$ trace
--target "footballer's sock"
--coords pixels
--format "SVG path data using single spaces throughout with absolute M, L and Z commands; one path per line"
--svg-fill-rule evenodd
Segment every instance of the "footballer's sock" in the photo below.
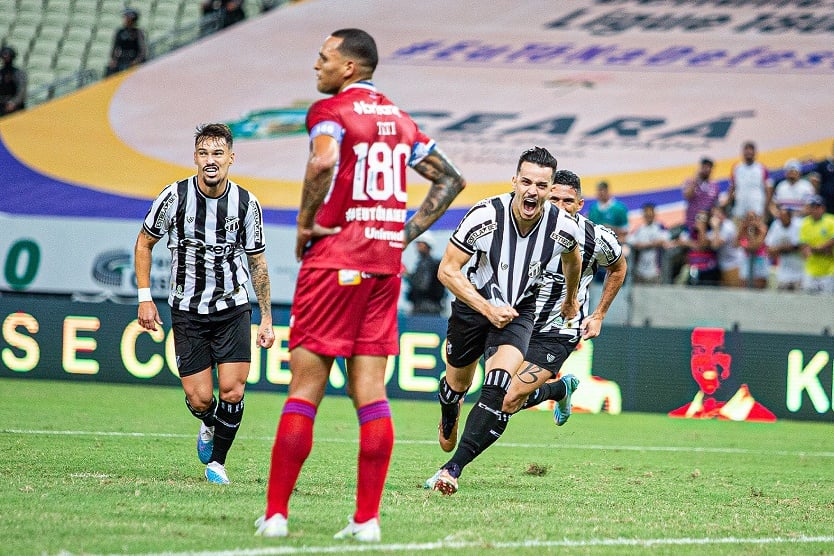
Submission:
M 511 375 L 504 369 L 493 369 L 486 374 L 480 397 L 468 415 L 460 442 L 457 449 L 449 463 L 444 466 L 453 476 L 458 476 L 464 467 L 473 460 L 499 438 L 506 428 L 509 415 L 501 411 L 504 397 L 510 385 Z
M 204 423 L 207 428 L 215 425 L 215 414 L 217 407 L 217 398 L 213 396 L 210 405 L 206 410 L 200 411 L 197 410 L 192 407 L 186 396 L 185 402 L 190 412 Z
M 313 442 L 313 429 L 317 408 L 312 402 L 298 398 L 288 398 L 283 408 L 271 454 L 271 463 L 267 489 L 267 500 L 265 516 L 267 519 L 278 513 L 287 518 L 289 500 L 303 465 L 310 453 Z
M 567 392 L 564 381 L 558 380 L 559 381 L 549 382 L 542 385 L 531 394 L 520 409 L 526 409 L 537 405 L 545 401 L 550 400 L 558 401 L 564 398 Z
M 453 390 L 448 384 L 444 376 L 440 381 L 439 386 L 438 397 L 441 407 L 441 419 L 444 437 L 448 439 L 460 412 L 459 402 L 466 395 L 466 390 L 461 392 Z
M 241 423 L 244 409 L 244 401 L 243 397 L 238 402 L 234 403 L 225 401 L 221 398 L 217 407 L 215 418 L 214 444 L 210 461 L 215 461 L 224 465 L 227 453 L 233 442 Z
M 364 523 L 373 518 L 378 518 L 380 505 L 394 443 L 394 430 L 388 401 L 383 399 L 364 405 L 356 410 L 360 428 L 356 508 L 354 523 Z

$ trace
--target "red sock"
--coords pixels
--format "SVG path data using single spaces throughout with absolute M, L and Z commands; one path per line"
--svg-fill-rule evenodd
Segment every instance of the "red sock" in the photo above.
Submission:
M 358 474 L 355 523 L 363 523 L 371 519 L 379 517 L 379 509 L 394 442 L 394 432 L 388 400 L 380 400 L 360 407 L 357 411 L 360 427 L 360 445 L 358 459 Z
M 265 515 L 268 519 L 278 512 L 287 518 L 289 500 L 303 465 L 310 453 L 313 442 L 313 427 L 317 408 L 312 402 L 297 398 L 289 398 L 285 403 L 277 429 L 275 441 L 272 449 L 270 473 L 267 489 L 267 502 Z

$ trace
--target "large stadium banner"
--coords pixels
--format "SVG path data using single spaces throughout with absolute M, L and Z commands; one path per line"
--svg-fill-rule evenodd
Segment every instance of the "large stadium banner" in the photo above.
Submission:
M 756 140 L 763 163 L 780 170 L 788 158 L 820 158 L 831 153 L 834 105 L 830 87 L 834 76 L 834 29 L 829 1 L 621 0 L 495 0 L 490 2 L 309 0 L 272 11 L 71 95 L 0 120 L 0 157 L 6 193 L 0 200 L 0 213 L 140 219 L 162 186 L 192 173 L 193 130 L 200 122 L 227 121 L 236 134 L 233 178 L 259 196 L 269 223 L 293 226 L 308 148 L 304 122 L 307 107 L 318 98 L 313 67 L 321 42 L 331 31 L 347 26 L 364 27 L 376 37 L 381 55 L 374 82 L 405 111 L 410 112 L 460 167 L 470 183 L 440 227 L 451 228 L 475 201 L 507 190 L 520 152 L 533 144 L 545 145 L 557 155 L 561 166 L 578 172 L 588 185 L 605 178 L 615 194 L 634 210 L 651 198 L 662 212 L 681 209 L 680 185 L 705 154 L 716 161 L 714 178 L 725 179 L 745 140 Z M 211 74 L 211 94 L 196 94 L 206 89 L 205 51 L 223 52 L 222 70 Z M 409 205 L 413 210 L 425 194 L 426 183 L 410 192 Z
M 833 360 L 834 342 L 830 336 L 806 336 L 735 332 L 718 328 L 672 329 L 607 326 L 599 338 L 581 343 L 561 371 L 576 374 L 582 381 L 572 400 L 576 411 L 618 413 L 625 411 L 665 413 L 676 418 L 771 422 L 777 419 L 834 421 Z M 160 300 L 158 304 L 164 324 L 157 332 L 147 332 L 136 323 L 136 305 L 107 301 L 95 303 L 74 301 L 68 297 L 25 294 L 0 295 L 0 385 L 5 377 L 170 385 L 178 385 L 167 304 Z M 385 379 L 390 397 L 436 400 L 438 380 L 445 368 L 445 320 L 435 317 L 403 317 L 400 321 L 400 355 L 390 359 Z M 248 379 L 249 388 L 286 393 L 289 380 L 288 309 L 276 307 L 273 311 L 277 344 L 269 351 L 252 345 L 252 365 Z M 346 379 L 342 360 L 331 370 L 328 393 L 344 395 Z M 479 366 L 470 396 L 476 393 L 484 375 Z
M 141 220 L 135 221 L 94 218 L 78 218 L 6 215 L 0 214 L 0 247 L 0 291 L 72 294 L 101 299 L 116 297 L 136 298 L 136 285 L 134 263 L 134 245 L 142 224 Z M 280 304 L 289 304 L 292 300 L 299 266 L 289 249 L 295 242 L 295 228 L 266 224 L 264 231 L 267 246 L 265 254 L 269 268 L 272 302 Z M 171 257 L 166 236 L 154 247 L 151 271 L 151 289 L 154 296 L 165 298 L 169 293 Z M 250 298 L 255 298 L 250 288 Z

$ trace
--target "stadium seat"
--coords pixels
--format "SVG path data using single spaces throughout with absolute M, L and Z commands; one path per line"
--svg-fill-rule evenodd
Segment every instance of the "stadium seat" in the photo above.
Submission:
M 45 26 L 40 29 L 35 38 L 39 42 L 48 41 L 54 49 L 62 39 L 66 28 L 62 25 L 60 26 Z
M 27 68 L 28 78 L 28 82 L 27 86 L 30 93 L 41 87 L 52 83 L 56 77 L 54 70 L 47 68 Z
M 26 69 L 30 72 L 36 70 L 52 70 L 53 66 L 53 54 L 50 52 L 33 51 L 29 53 L 28 59 L 26 61 Z

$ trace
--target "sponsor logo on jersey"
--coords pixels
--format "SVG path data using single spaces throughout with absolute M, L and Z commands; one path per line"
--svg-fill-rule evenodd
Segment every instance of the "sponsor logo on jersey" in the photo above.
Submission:
M 576 241 L 573 237 L 565 235 L 561 232 L 554 232 L 549 236 L 568 251 L 571 251 L 576 245 Z
M 468 235 L 465 242 L 469 245 L 474 245 L 475 242 L 480 238 L 491 233 L 497 229 L 497 222 L 486 222 L 479 227 L 472 230 Z
M 617 257 L 612 247 L 609 242 L 604 239 L 600 237 L 597 242 L 599 246 L 607 261 L 611 263 L 615 261 Z
M 154 229 L 162 229 L 164 224 L 167 213 L 171 206 L 176 202 L 177 198 L 177 194 L 172 194 L 161 204 L 159 211 L 158 216 L 154 224 Z
M 354 112 L 361 115 L 383 115 L 381 116 L 390 115 L 400 117 L 401 115 L 399 108 L 394 105 L 381 104 L 375 103 L 368 103 L 363 101 L 353 102 Z
M 206 253 L 223 256 L 232 254 L 236 250 L 236 245 L 231 243 L 221 244 L 208 244 L 200 240 L 192 238 L 184 238 L 178 242 L 179 247 L 187 249 L 190 248 L 202 249 L 206 251 Z

